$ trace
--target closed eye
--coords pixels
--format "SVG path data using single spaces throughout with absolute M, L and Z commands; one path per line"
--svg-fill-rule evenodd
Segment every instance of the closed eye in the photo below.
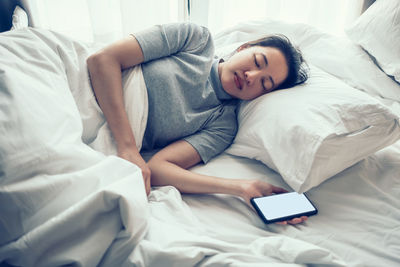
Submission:
M 263 77 L 261 80 L 261 85 L 263 89 L 263 90 L 268 91 L 264 84 L 265 80 Z
M 275 88 L 275 83 L 271 76 L 269 78 L 272 85 L 271 89 L 272 88 Z
M 257 68 L 260 68 L 259 62 L 258 64 L 256 57 L 256 54 L 254 54 L 254 62 Z
M 271 82 L 271 86 L 268 90 L 267 87 L 265 85 L 265 78 L 262 78 L 261 81 L 261 85 L 263 89 L 269 92 L 273 90 L 274 87 L 275 89 L 275 84 L 273 79 L 271 78 L 273 77 L 269 77 L 269 81 Z

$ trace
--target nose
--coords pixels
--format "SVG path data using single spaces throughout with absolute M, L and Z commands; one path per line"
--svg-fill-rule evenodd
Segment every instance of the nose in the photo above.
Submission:
M 244 75 L 247 85 L 251 85 L 258 81 L 262 76 L 262 74 L 261 70 L 249 70 L 244 73 Z

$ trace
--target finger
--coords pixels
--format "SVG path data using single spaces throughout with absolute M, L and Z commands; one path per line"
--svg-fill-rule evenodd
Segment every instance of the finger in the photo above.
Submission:
M 142 176 L 143 180 L 146 193 L 146 195 L 149 195 L 151 187 L 151 185 L 150 180 L 148 175 L 144 175 L 146 174 L 142 171 Z
M 285 189 L 280 187 L 272 186 L 272 192 L 275 193 L 279 194 L 280 193 L 285 193 L 289 192 Z
M 146 186 L 148 189 L 148 194 L 150 194 L 151 188 L 151 176 L 148 176 L 146 180 Z
M 300 218 L 295 218 L 289 221 L 288 222 L 288 223 L 293 225 L 296 224 L 302 223 L 304 221 Z
M 149 179 L 147 179 L 146 184 L 146 194 L 149 195 L 151 191 L 151 187 Z
M 143 180 L 145 188 L 146 195 L 149 195 L 150 191 L 150 189 L 146 178 L 143 176 Z
M 286 224 L 290 224 L 292 225 L 301 223 L 307 220 L 309 218 L 306 216 L 302 216 L 299 218 L 295 218 L 291 220 L 287 221 L 283 221 L 275 223 L 277 224 L 286 225 Z

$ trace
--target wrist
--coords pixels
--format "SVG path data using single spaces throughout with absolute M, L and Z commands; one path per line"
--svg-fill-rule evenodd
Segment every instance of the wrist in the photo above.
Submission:
M 131 141 L 123 141 L 125 142 L 119 141 L 121 142 L 117 142 L 117 151 L 120 152 L 128 151 L 138 153 L 139 155 L 139 152 L 137 148 L 135 143 Z
M 227 184 L 226 186 L 227 192 L 225 193 L 236 196 L 241 197 L 244 195 L 244 191 L 242 183 L 242 180 L 230 179 L 228 179 L 226 180 Z

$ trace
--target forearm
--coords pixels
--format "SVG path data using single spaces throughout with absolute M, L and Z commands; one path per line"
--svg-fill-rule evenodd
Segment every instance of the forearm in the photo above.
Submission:
M 180 192 L 187 193 L 206 193 L 210 194 L 215 193 L 227 194 L 239 196 L 243 195 L 239 180 L 219 178 L 195 173 L 180 167 L 173 163 L 166 161 L 150 161 L 149 166 L 152 172 L 151 181 L 153 186 L 172 185 L 176 187 Z
M 170 185 L 174 186 L 180 191 L 186 193 L 205 193 L 210 194 L 217 193 L 233 195 L 241 197 L 249 206 L 252 198 L 269 195 L 273 193 L 277 193 L 286 192 L 286 190 L 274 186 L 266 182 L 254 179 L 229 179 L 221 178 L 199 174 L 187 170 L 201 161 L 201 157 L 192 145 L 185 141 L 181 140 L 169 145 L 155 154 L 148 163 L 151 170 L 151 181 L 153 186 Z

